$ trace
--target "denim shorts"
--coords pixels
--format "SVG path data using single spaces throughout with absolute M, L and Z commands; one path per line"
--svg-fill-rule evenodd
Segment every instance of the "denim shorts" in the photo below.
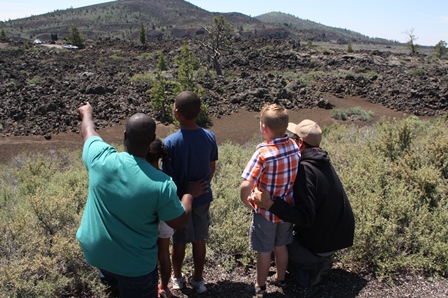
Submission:
M 111 290 L 118 289 L 120 298 L 158 298 L 158 271 L 156 267 L 153 271 L 146 275 L 135 277 L 129 277 L 116 274 L 107 271 L 99 268 L 99 275 L 102 283 L 111 288 Z

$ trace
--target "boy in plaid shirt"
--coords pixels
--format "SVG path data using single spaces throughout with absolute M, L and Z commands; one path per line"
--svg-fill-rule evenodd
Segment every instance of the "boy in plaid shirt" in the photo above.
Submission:
M 260 116 L 260 131 L 265 141 L 259 144 L 255 152 L 246 166 L 242 174 L 243 181 L 240 187 L 240 195 L 242 202 L 254 211 L 250 231 L 250 245 L 252 249 L 258 252 L 257 261 L 257 274 L 255 286 L 255 292 L 256 296 L 262 297 L 266 289 L 266 280 L 269 270 L 272 250 L 274 250 L 277 273 L 267 281 L 278 286 L 285 286 L 285 277 L 288 260 L 288 253 L 286 245 L 292 242 L 292 224 L 284 222 L 266 209 L 260 208 L 253 203 L 252 193 L 255 188 L 262 189 L 267 192 L 273 197 L 282 197 L 288 204 L 293 204 L 293 186 L 297 173 L 299 158 L 299 149 L 295 142 L 286 135 L 289 118 L 286 109 L 275 104 L 263 106 Z

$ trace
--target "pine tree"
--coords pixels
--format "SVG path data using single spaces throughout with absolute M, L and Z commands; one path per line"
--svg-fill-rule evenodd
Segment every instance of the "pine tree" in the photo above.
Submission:
M 176 62 L 178 65 L 178 84 L 174 90 L 176 94 L 182 91 L 191 91 L 195 92 L 199 97 L 203 96 L 205 92 L 201 85 L 198 84 L 195 77 L 195 71 L 200 67 L 199 59 L 195 56 L 186 43 L 185 42 L 181 49 L 179 56 L 177 57 Z M 201 111 L 196 120 L 197 125 L 205 126 L 209 122 L 208 111 L 208 105 L 202 102 L 201 107 Z
M 158 70 L 162 71 L 167 69 L 167 64 L 166 59 L 162 51 L 160 51 L 160 53 L 158 57 L 158 61 L 156 67 Z
M 199 65 L 199 61 L 198 59 L 189 48 L 185 42 L 181 49 L 179 54 L 176 59 L 176 62 L 178 66 L 178 80 L 179 84 L 175 90 L 177 93 L 183 91 L 189 90 L 197 93 L 200 91 L 196 83 L 194 71 L 198 69 Z
M 0 32 L 0 40 L 6 40 L 6 34 L 3 28 L 2 28 Z
M 157 71 L 155 80 L 152 87 L 148 91 L 148 96 L 150 97 L 151 101 L 150 105 L 156 114 L 156 117 L 162 121 L 172 122 L 171 110 L 166 92 L 166 81 L 160 71 Z
M 74 25 L 70 27 L 70 33 L 67 37 L 66 39 L 73 45 L 75 46 L 82 47 L 83 45 L 83 37 L 81 32 L 79 31 L 78 26 L 77 24 L 72 24 Z
M 139 32 L 140 40 L 141 44 L 146 44 L 146 35 L 145 28 L 143 22 L 141 22 L 140 25 L 140 34 Z
M 441 40 L 440 42 L 435 45 L 434 50 L 435 55 L 439 58 L 442 58 L 447 52 L 447 44 L 446 42 Z

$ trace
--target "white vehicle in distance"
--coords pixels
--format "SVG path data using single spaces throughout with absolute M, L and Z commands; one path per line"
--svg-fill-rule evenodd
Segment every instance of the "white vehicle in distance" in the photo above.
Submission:
M 71 44 L 66 44 L 64 45 L 63 46 L 63 47 L 70 50 L 74 50 L 78 49 L 78 46 L 70 45 Z

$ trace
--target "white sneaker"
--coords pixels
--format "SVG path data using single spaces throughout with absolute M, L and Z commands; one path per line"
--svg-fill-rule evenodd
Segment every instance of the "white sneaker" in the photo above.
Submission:
M 207 291 L 207 289 L 205 285 L 204 280 L 202 280 L 198 282 L 194 281 L 193 276 L 190 276 L 188 280 L 189 284 L 193 287 L 196 292 L 196 293 L 201 294 Z
M 185 278 L 183 274 L 182 275 L 180 278 L 176 278 L 173 276 L 171 277 L 172 285 L 172 289 L 177 290 L 183 289 L 184 288 Z

